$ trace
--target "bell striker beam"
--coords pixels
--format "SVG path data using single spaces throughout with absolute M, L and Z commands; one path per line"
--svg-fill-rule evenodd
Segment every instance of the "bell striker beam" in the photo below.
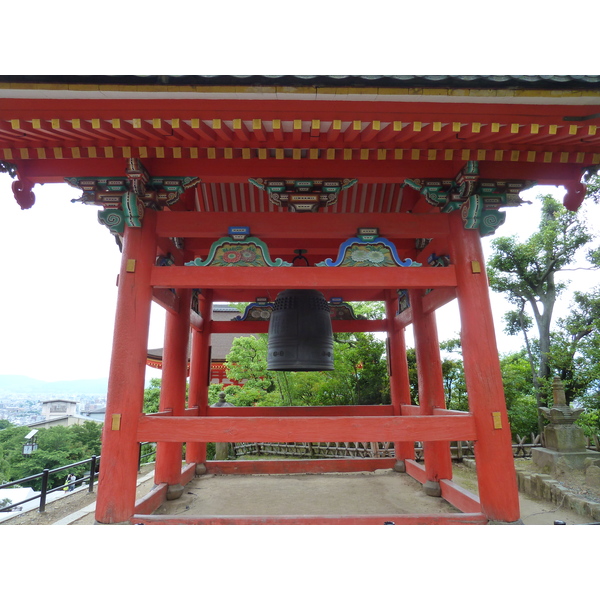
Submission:
M 461 337 L 465 376 L 470 412 L 474 417 L 477 433 L 477 440 L 474 446 L 480 500 L 483 513 L 491 519 L 501 522 L 516 522 L 519 518 L 519 501 L 511 442 L 511 434 L 506 408 L 484 260 L 479 231 L 464 229 L 460 211 L 449 214 L 451 233 L 451 253 L 457 274 L 457 294 L 461 325 Z
M 208 408 L 209 371 L 211 358 L 212 300 L 212 290 L 202 290 L 198 303 L 199 312 L 203 320 L 202 330 L 192 329 L 189 396 L 188 404 L 190 410 L 195 410 L 198 416 L 206 416 Z M 186 446 L 186 463 L 196 463 L 196 473 L 200 474 L 206 471 L 206 442 L 187 441 Z
M 443 379 L 435 312 L 424 313 L 423 308 L 423 290 L 409 290 L 410 305 L 412 309 L 418 379 L 420 415 L 434 415 L 434 409 L 445 409 L 445 397 L 443 383 Z M 428 495 L 437 496 L 441 495 L 439 483 L 440 479 L 452 479 L 452 464 L 449 444 L 445 442 L 431 441 L 424 441 L 423 446 L 425 470 L 427 481 L 424 485 L 424 489 Z
M 140 228 L 125 227 L 123 251 L 118 284 L 118 292 L 112 353 L 108 384 L 106 418 L 103 430 L 102 451 L 102 466 L 100 470 L 96 510 L 96 520 L 100 523 L 118 523 L 127 521 L 134 512 L 139 451 L 136 437 L 138 420 L 142 412 L 145 381 L 145 374 L 152 291 L 149 278 L 156 254 L 155 213 L 149 210 Z
M 188 356 L 188 346 L 190 327 L 190 315 L 191 289 L 177 290 L 180 300 L 178 313 L 167 311 L 166 315 L 162 378 L 160 400 L 160 411 L 170 411 L 173 416 L 183 416 L 185 412 L 185 402 Z M 182 448 L 181 442 L 158 442 L 156 455 L 155 484 L 167 483 L 168 487 L 167 498 L 173 498 L 181 495 L 183 488 L 181 484 Z
M 391 402 L 393 407 L 394 415 L 401 415 L 403 405 L 411 405 L 408 364 L 406 352 L 405 329 L 397 326 L 395 319 L 398 302 L 397 295 L 390 290 L 387 295 L 385 303 L 388 326 L 388 348 L 389 354 L 388 358 Z M 406 442 L 394 441 L 396 461 L 395 470 L 405 472 L 404 461 L 414 459 L 414 442 Z

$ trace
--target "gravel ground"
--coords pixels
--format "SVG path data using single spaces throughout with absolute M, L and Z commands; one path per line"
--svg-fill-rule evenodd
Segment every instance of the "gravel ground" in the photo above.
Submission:
M 1 525 L 51 525 L 74 513 L 87 507 L 96 501 L 96 493 L 89 493 L 86 489 L 68 495 L 64 498 L 48 504 L 44 513 L 40 513 L 35 510 L 22 514 L 0 524 Z M 551 524 L 556 520 L 563 520 L 570 524 L 583 524 L 590 520 L 571 511 L 563 509 L 547 502 L 530 498 L 520 493 L 521 511 L 521 517 L 525 524 Z M 600 490 L 586 485 L 583 474 L 572 473 L 559 479 L 562 484 L 576 494 L 593 501 L 600 502 Z M 454 470 L 454 481 L 471 492 L 477 492 L 477 483 L 475 471 L 461 464 L 456 464 Z M 424 497 L 416 490 L 415 495 L 416 513 L 422 512 L 418 506 L 424 501 L 433 500 L 428 497 Z M 138 488 L 138 497 L 142 496 L 150 490 L 153 484 L 151 479 Z M 93 512 L 72 524 L 95 524 Z M 531 461 L 521 459 L 517 461 L 518 467 L 533 470 Z M 145 465 L 140 475 L 142 477 L 153 469 L 153 465 Z M 198 479 L 194 479 L 189 485 L 197 485 Z M 161 512 L 171 512 L 171 510 L 163 508 Z M 181 502 L 174 501 L 172 508 Z M 187 495 L 188 500 L 192 495 Z M 413 485 L 420 487 L 417 483 Z

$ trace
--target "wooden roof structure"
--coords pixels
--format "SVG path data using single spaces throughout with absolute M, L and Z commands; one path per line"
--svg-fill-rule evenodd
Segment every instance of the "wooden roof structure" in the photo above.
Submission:
M 334 256 L 341 243 L 360 226 L 369 224 L 369 215 L 387 213 L 391 231 L 397 214 L 439 211 L 434 202 L 427 203 L 418 191 L 427 182 L 449 187 L 467 163 L 476 163 L 479 180 L 499 182 L 520 181 L 522 189 L 535 183 L 566 186 L 565 204 L 575 210 L 583 199 L 582 177 L 600 166 L 600 76 L 0 76 L 0 168 L 19 174 L 12 188 L 22 207 L 32 206 L 34 184 L 69 180 L 75 187 L 91 173 L 96 178 L 126 178 L 127 161 L 138 160 L 145 177 L 181 178 L 177 201 L 160 208 L 173 214 L 164 218 L 174 236 L 186 237 L 186 253 L 206 257 L 214 240 L 226 234 L 232 215 L 238 214 L 243 224 L 268 244 L 271 254 L 290 262 L 312 235 L 310 265 Z M 336 201 L 320 207 L 320 226 L 299 228 L 296 224 L 311 217 L 299 214 L 291 225 L 284 204 L 277 205 L 267 187 L 255 183 L 289 179 L 336 180 L 343 184 Z M 427 237 L 415 222 L 412 236 L 393 241 L 420 262 L 432 252 L 414 253 L 415 240 Z M 190 237 L 186 225 L 188 212 L 202 213 L 202 237 Z M 268 295 L 269 290 L 237 294 L 217 295 L 215 301 L 253 301 L 256 295 Z M 330 290 L 330 295 L 342 295 L 347 299 L 374 300 L 376 296 L 356 298 L 350 290 Z M 265 239 L 265 216 L 276 225 Z M 343 231 L 338 237 L 323 235 L 334 228 Z M 97 195 L 82 201 L 103 204 Z
M 89 159 L 94 159 L 95 175 L 112 177 L 123 170 L 123 159 L 140 158 L 150 173 L 171 176 L 198 174 L 203 183 L 173 209 L 206 212 L 266 212 L 278 210 L 247 179 L 288 177 L 291 164 L 298 177 L 354 177 L 360 184 L 342 194 L 341 201 L 324 212 L 410 211 L 410 203 L 403 202 L 400 184 L 407 178 L 454 178 L 466 161 L 479 161 L 481 177 L 535 180 L 539 184 L 567 184 L 579 181 L 582 171 L 600 164 L 600 76 L 406 76 L 386 77 L 284 76 L 280 77 L 174 76 L 0 76 L 0 160 L 17 165 L 21 177 L 36 183 L 63 181 L 62 172 L 74 178 L 89 175 Z M 53 168 L 60 160 L 61 170 Z

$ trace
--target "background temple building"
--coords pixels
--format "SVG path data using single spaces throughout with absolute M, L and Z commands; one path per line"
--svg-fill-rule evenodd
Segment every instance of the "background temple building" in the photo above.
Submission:
M 233 381 L 227 378 L 225 366 L 225 359 L 230 351 L 234 339 L 242 336 L 229 333 L 221 333 L 212 335 L 211 343 L 210 384 L 227 385 L 239 385 L 240 382 Z M 242 315 L 236 308 L 225 305 L 215 305 L 213 308 L 213 320 L 218 321 L 230 321 Z M 147 366 L 158 369 L 162 369 L 163 348 L 148 349 L 147 362 Z

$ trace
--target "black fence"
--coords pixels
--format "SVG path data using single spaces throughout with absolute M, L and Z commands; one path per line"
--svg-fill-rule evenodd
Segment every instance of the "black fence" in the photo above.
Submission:
M 40 473 L 24 478 L 1 485 L 0 490 L 22 486 L 22 484 L 36 482 L 41 479 L 41 490 L 37 495 L 30 497 L 25 500 L 3 507 L 0 512 L 7 512 L 18 506 L 33 500 L 40 499 L 39 512 L 44 512 L 46 504 L 47 495 L 53 492 L 58 491 L 66 487 L 88 482 L 88 491 L 92 493 L 94 484 L 98 476 L 100 460 L 100 456 L 92 456 L 91 458 L 64 466 L 53 469 L 45 469 Z M 71 471 L 76 467 L 83 465 L 89 465 L 89 470 L 88 474 L 67 483 L 62 483 L 57 487 L 49 488 L 49 479 L 51 475 L 64 471 Z M 2 497 L 1 490 L 0 492 L 0 500 Z
M 40 481 L 41 484 L 39 493 L 24 500 L 0 508 L 0 512 L 8 512 L 17 507 L 23 504 L 39 499 L 39 512 L 45 512 L 46 502 L 48 494 L 65 488 L 71 488 L 79 484 L 88 483 L 88 492 L 93 492 L 93 487 L 98 477 L 100 466 L 100 460 L 101 456 L 92 456 L 91 458 L 64 466 L 53 469 L 45 469 L 40 473 L 0 485 L 0 500 L 2 500 L 2 489 L 17 488 L 29 483 L 29 484 Z M 56 487 L 49 487 L 50 476 L 64 471 L 70 472 L 84 465 L 89 465 L 89 469 L 86 474 L 82 477 L 69 482 L 64 482 Z M 148 458 L 156 454 L 156 444 L 150 443 L 139 443 L 138 471 L 141 467 L 141 464 L 148 462 Z

